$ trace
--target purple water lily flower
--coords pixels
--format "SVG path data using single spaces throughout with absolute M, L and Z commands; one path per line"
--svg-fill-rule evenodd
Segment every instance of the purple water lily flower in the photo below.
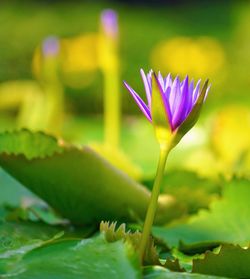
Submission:
M 143 101 L 139 95 L 124 81 L 124 85 L 133 97 L 141 110 L 149 121 L 152 122 L 151 104 L 152 94 L 152 79 L 154 74 L 159 89 L 160 90 L 165 109 L 170 127 L 173 132 L 180 127 L 180 126 L 187 118 L 190 113 L 193 109 L 201 93 L 200 85 L 201 81 L 200 79 L 195 85 L 192 79 L 190 83 L 188 76 L 182 81 L 180 80 L 178 76 L 173 80 L 171 74 L 169 74 L 164 78 L 159 71 L 158 76 L 156 76 L 152 70 L 146 75 L 142 69 L 140 71 L 146 92 L 147 104 Z M 210 85 L 206 90 L 205 96 L 204 101 L 210 88 Z

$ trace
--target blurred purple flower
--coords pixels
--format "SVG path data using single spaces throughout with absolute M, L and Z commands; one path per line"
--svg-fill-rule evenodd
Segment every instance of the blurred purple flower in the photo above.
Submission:
M 42 51 L 45 56 L 54 56 L 58 54 L 60 47 L 59 39 L 57 37 L 51 36 L 52 37 L 47 37 L 43 42 L 42 47 Z
M 114 10 L 110 9 L 106 9 L 102 11 L 101 16 L 101 23 L 103 27 L 104 31 L 107 35 L 112 37 L 116 37 L 118 33 L 118 25 L 117 14 Z
M 200 86 L 201 80 L 198 81 L 195 86 L 193 79 L 190 83 L 188 76 L 181 82 L 178 76 L 173 80 L 170 73 L 164 78 L 159 71 L 158 76 L 155 75 L 152 70 L 146 75 L 142 69 L 140 71 L 146 93 L 147 100 L 147 104 L 143 101 L 139 95 L 124 81 L 124 85 L 133 97 L 141 110 L 150 122 L 152 122 L 151 100 L 152 96 L 152 79 L 154 74 L 159 89 L 161 94 L 167 116 L 172 132 L 179 128 L 181 124 L 185 121 L 190 113 L 193 109 L 196 103 L 201 92 Z M 206 90 L 204 101 L 210 88 L 210 85 Z

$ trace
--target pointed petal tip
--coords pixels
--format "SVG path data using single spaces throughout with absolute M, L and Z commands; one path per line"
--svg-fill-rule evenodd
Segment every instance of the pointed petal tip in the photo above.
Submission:
M 166 80 L 170 80 L 172 83 L 172 74 L 170 73 L 169 72 L 166 78 Z
M 181 82 L 178 74 L 173 81 L 173 85 L 178 86 L 182 85 L 181 84 Z
M 210 90 L 211 84 L 209 84 L 209 79 L 206 79 L 203 85 L 201 90 L 205 90 L 205 92 L 208 92 L 209 88 Z
M 204 83 L 204 87 L 205 85 L 207 88 L 209 81 L 209 79 L 207 78 Z
M 124 80 L 123 79 L 123 83 L 126 89 L 131 93 L 132 89 L 133 90 L 129 84 Z
M 144 69 L 142 68 L 140 68 L 140 73 L 146 75 Z M 151 75 L 154 71 L 151 69 L 150 69 L 147 74 Z
M 200 88 L 201 80 L 202 79 L 199 79 L 196 84 L 195 87 L 195 89 Z
M 178 82 L 180 82 L 180 76 L 178 75 L 177 74 L 175 80 Z
M 161 85 L 159 79 L 159 78 L 155 72 L 153 70 L 152 75 L 152 83 L 155 82 L 156 82 L 157 85 L 159 89 L 161 89 Z
M 183 81 L 185 85 L 186 83 L 188 86 L 189 81 L 189 77 L 190 76 L 186 75 Z
M 124 80 L 122 81 L 124 86 L 127 87 L 129 86 L 127 82 Z
M 134 89 L 129 86 L 126 82 L 127 81 L 123 81 L 126 88 L 132 96 L 139 107 L 140 109 L 146 117 L 151 123 L 152 120 L 150 110 L 148 107 L 141 98 L 134 90 Z

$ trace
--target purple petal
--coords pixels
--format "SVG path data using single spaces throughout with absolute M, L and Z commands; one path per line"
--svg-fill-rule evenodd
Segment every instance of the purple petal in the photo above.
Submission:
M 194 89 L 194 80 L 192 79 L 189 86 L 189 90 L 191 97 Z
M 168 87 L 171 87 L 172 85 L 172 79 L 171 74 L 167 74 L 169 75 L 164 79 L 164 91 L 166 92 Z
M 150 95 L 152 92 L 152 78 L 153 70 L 150 70 L 148 74 L 147 73 L 147 78 L 150 89 Z
M 162 89 L 163 89 L 164 92 L 165 90 L 165 85 L 164 80 L 159 70 L 158 75 L 158 80 L 160 84 Z
M 145 74 L 142 68 L 140 71 L 140 72 L 144 85 L 145 90 L 148 103 L 148 106 L 151 107 L 151 87 L 149 83 L 148 79 Z
M 187 101 L 187 108 L 186 110 L 185 117 L 188 115 L 192 108 L 192 100 L 194 88 L 194 80 L 192 79 L 189 85 L 189 89 Z
M 179 77 L 176 77 L 171 88 L 171 91 L 169 97 L 169 102 L 172 115 L 173 115 L 180 102 L 181 98 L 180 82 Z
M 125 86 L 132 96 L 141 110 L 150 122 L 152 122 L 152 120 L 149 108 L 148 108 L 144 102 L 134 90 L 124 81 L 124 84 Z
M 200 85 L 201 81 L 200 79 L 197 83 L 195 88 L 193 92 L 192 105 L 194 105 L 198 97 L 200 90 Z
M 205 102 L 209 91 L 211 87 L 211 84 L 210 84 L 207 89 L 205 94 L 204 101 Z
M 173 116 L 173 124 L 174 128 L 176 128 L 185 120 L 187 107 L 188 104 L 187 103 L 189 93 L 189 89 L 188 76 L 183 80 L 182 85 L 180 91 L 181 92 L 176 92 L 176 94 L 180 94 L 180 98 L 179 96 L 176 96 L 176 101 L 177 99 L 178 103 L 176 103 L 176 107 Z

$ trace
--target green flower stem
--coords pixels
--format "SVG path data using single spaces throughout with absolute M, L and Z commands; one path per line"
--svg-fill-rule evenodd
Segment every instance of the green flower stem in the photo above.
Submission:
M 158 198 L 160 192 L 160 188 L 162 179 L 164 172 L 166 162 L 170 149 L 163 145 L 160 145 L 160 154 L 157 171 L 153 187 L 149 205 L 148 208 L 145 221 L 143 228 L 142 235 L 142 237 L 139 249 L 140 258 L 142 262 L 144 258 L 150 235 L 156 211 L 157 210 Z

